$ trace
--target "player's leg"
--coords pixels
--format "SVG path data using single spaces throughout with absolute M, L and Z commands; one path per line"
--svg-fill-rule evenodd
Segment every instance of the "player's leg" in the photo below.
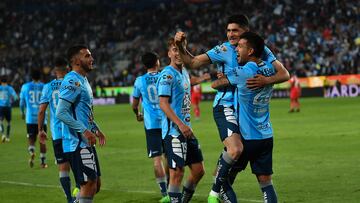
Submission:
M 10 141 L 10 137 L 11 121 L 11 107 L 8 107 L 7 109 L 7 113 L 5 115 L 5 120 L 7 121 L 6 132 L 6 141 L 8 142 Z
M 46 163 L 46 153 L 47 151 L 46 144 L 39 143 L 40 145 L 40 160 L 41 162 L 40 167 L 42 168 L 46 168 L 49 166 Z M 35 124 L 36 128 L 36 136 L 38 133 L 38 126 L 39 125 Z M 47 131 L 47 127 L 45 124 L 44 127 L 45 132 Z
M 272 203 L 276 203 L 277 201 L 277 195 L 273 186 L 271 176 L 273 172 L 272 169 L 272 157 L 273 141 L 273 137 L 268 139 L 252 141 L 254 143 L 255 143 L 254 149 L 256 149 L 253 154 L 255 154 L 255 155 L 254 159 L 250 161 L 251 166 L 253 174 L 255 174 L 257 178 L 258 182 L 263 194 L 264 202 Z
M 71 192 L 71 181 L 69 176 L 70 168 L 70 164 L 68 158 L 63 152 L 62 141 L 62 139 L 56 139 L 58 140 L 53 140 L 53 145 L 54 153 L 59 172 L 59 181 L 62 188 L 66 196 L 68 203 L 73 202 L 73 198 Z
M 197 139 L 187 139 L 187 148 L 186 165 L 189 166 L 190 172 L 188 177 L 183 186 L 182 201 L 183 203 L 187 203 L 191 200 L 197 186 L 203 176 L 204 176 L 205 172 L 202 153 Z
M 297 112 L 300 112 L 300 108 L 299 97 L 296 97 L 295 102 L 295 109 L 296 107 L 295 111 Z
M 223 184 L 220 191 L 220 199 L 225 203 L 235 203 L 237 202 L 237 198 L 236 194 L 233 189 L 232 187 L 232 183 L 233 185 L 235 179 L 238 172 L 231 170 L 231 171 L 229 174 L 228 178 Z
M 167 181 L 163 164 L 162 160 L 163 148 L 163 144 L 161 134 L 161 129 L 145 129 L 146 134 L 146 138 L 148 157 L 152 158 L 153 162 L 154 172 L 157 184 L 159 185 L 160 190 L 162 197 L 163 198 L 159 201 L 166 201 L 166 199 L 170 199 L 167 197 Z
M 200 106 L 199 108 L 200 98 L 196 95 L 194 95 L 192 99 L 193 108 L 194 108 L 195 119 L 198 120 L 200 117 Z
M 6 139 L 6 137 L 4 133 L 4 127 L 3 122 L 5 115 L 5 110 L 4 112 L 5 107 L 0 107 L 0 133 L 2 137 L 1 136 L 1 141 L 4 143 Z
M 30 157 L 29 162 L 29 166 L 32 167 L 34 166 L 35 150 L 35 144 L 37 135 L 36 132 L 35 128 L 33 124 L 26 124 L 27 128 L 27 132 L 28 146 L 28 150 Z M 37 129 L 37 124 L 36 127 Z
M 86 148 L 79 148 L 75 151 L 70 154 L 70 160 L 74 175 L 78 181 L 80 185 L 80 194 L 79 203 L 93 203 L 93 198 L 97 191 L 100 189 L 98 184 L 99 184 L 98 178 L 100 174 L 100 170 L 98 167 L 98 162 L 94 147 L 88 147 Z
M 218 160 L 218 165 L 216 175 L 215 182 L 212 187 L 212 189 L 209 195 L 208 202 L 216 202 L 216 199 L 218 199 L 220 190 L 222 185 L 227 179 L 228 174 L 231 169 L 233 165 L 240 156 L 242 152 L 243 147 L 236 119 L 234 112 L 234 107 L 229 107 L 218 106 L 213 109 L 214 111 L 214 118 L 217 125 L 219 131 L 220 137 L 227 150 L 223 152 L 219 161 Z
M 182 198 L 181 188 L 181 184 L 184 174 L 184 170 L 186 154 L 186 143 L 185 139 L 182 134 L 177 137 L 174 137 L 170 135 L 166 135 L 164 139 L 164 146 L 169 168 L 169 179 L 168 194 L 170 198 L 170 203 L 180 203 Z

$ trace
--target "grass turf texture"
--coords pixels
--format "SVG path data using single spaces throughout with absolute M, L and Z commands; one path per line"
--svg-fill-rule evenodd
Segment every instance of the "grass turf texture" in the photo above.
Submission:
M 271 119 L 275 133 L 274 156 L 274 171 L 273 180 L 280 202 L 357 202 L 360 197 L 359 173 L 360 160 L 359 151 L 360 141 L 359 137 L 360 129 L 359 121 L 360 115 L 360 98 L 342 98 L 334 99 L 313 98 L 301 100 L 302 106 L 300 113 L 288 113 L 289 100 L 280 99 L 271 101 Z M 157 202 L 160 198 L 160 194 L 154 178 L 151 160 L 147 158 L 143 124 L 137 122 L 132 112 L 130 105 L 118 105 L 114 106 L 95 106 L 95 119 L 107 137 L 107 144 L 104 148 L 97 147 L 100 160 L 102 173 L 102 190 L 95 198 L 95 202 Z M 6 203 L 33 202 L 48 202 L 59 203 L 66 202 L 63 193 L 59 186 L 57 167 L 54 162 L 51 140 L 48 141 L 48 148 L 47 161 L 50 168 L 44 169 L 39 168 L 39 145 L 36 146 L 37 157 L 34 168 L 29 168 L 25 124 L 20 118 L 19 108 L 13 108 L 13 115 L 11 139 L 10 143 L 0 144 L 0 202 Z M 222 148 L 216 127 L 212 117 L 211 102 L 202 102 L 201 107 L 201 120 L 192 122 L 194 131 L 201 144 L 205 161 L 206 172 L 205 176 L 198 186 L 197 190 L 192 202 L 205 202 L 212 183 L 212 174 L 217 159 Z M 262 202 L 261 194 L 255 178 L 248 169 L 238 175 L 234 188 L 239 200 L 243 202 Z

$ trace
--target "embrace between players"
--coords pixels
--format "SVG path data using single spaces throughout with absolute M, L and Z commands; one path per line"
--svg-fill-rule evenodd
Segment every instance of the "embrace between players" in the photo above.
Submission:
M 190 76 L 186 68 L 197 69 L 210 64 L 216 64 L 218 68 L 218 79 L 212 82 L 212 87 L 217 90 L 213 105 L 213 114 L 224 149 L 220 155 L 214 175 L 214 182 L 208 197 L 208 202 L 238 202 L 232 186 L 238 172 L 244 170 L 250 161 L 252 172 L 256 177 L 263 193 L 264 202 L 277 202 L 277 196 L 271 181 L 272 168 L 273 131 L 269 118 L 269 104 L 272 93 L 272 84 L 289 80 L 289 74 L 285 68 L 264 44 L 264 40 L 257 34 L 249 31 L 249 21 L 245 15 L 233 15 L 228 18 L 227 27 L 227 42 L 217 46 L 203 54 L 193 56 L 186 48 L 186 34 L 178 31 L 173 39 L 168 40 L 168 55 L 171 63 L 159 72 L 160 63 L 157 55 L 151 52 L 144 54 L 142 60 L 148 71 L 144 75 L 137 78 L 134 85 L 133 101 L 133 109 L 138 121 L 144 121 L 148 152 L 149 157 L 154 159 L 154 168 L 156 180 L 160 187 L 162 197 L 159 202 L 190 202 L 197 185 L 205 173 L 202 154 L 199 143 L 192 131 L 190 121 L 191 97 L 190 93 L 191 85 L 198 84 L 210 78 L 208 74 L 198 77 Z M 169 174 L 168 181 L 161 158 L 162 153 L 165 152 Z M 184 174 L 184 166 L 189 166 L 190 172 L 181 190 L 181 185 Z M 140 97 L 142 101 L 143 115 L 139 109 Z

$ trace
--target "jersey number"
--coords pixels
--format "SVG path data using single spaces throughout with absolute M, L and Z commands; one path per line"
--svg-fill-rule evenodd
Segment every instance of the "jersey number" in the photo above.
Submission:
M 30 96 L 29 101 L 31 103 L 39 103 L 41 95 L 41 92 L 39 91 L 29 91 Z
M 147 88 L 147 89 L 149 100 L 152 103 L 158 103 L 157 89 L 156 89 L 155 85 L 149 85 Z
M 56 109 L 57 107 L 58 102 L 59 98 L 59 90 L 54 90 L 52 93 L 52 99 L 54 108 Z

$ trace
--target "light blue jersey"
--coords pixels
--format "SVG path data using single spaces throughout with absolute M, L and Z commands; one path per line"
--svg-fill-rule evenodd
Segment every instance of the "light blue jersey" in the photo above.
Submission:
M 78 146 L 82 148 L 89 146 L 87 140 L 83 137 L 81 135 L 86 129 L 94 132 L 95 128 L 98 128 L 94 122 L 92 107 L 93 101 L 93 95 L 92 90 L 87 78 L 74 71 L 70 71 L 65 77 L 61 85 L 59 98 L 60 99 L 56 115 L 63 123 L 63 148 L 64 152 L 71 152 L 75 151 Z M 65 115 L 61 114 L 65 111 Z M 81 126 L 78 129 L 77 126 Z
M 261 62 L 259 65 L 254 62 L 249 62 L 242 66 L 238 66 L 233 72 L 227 76 L 230 83 L 238 88 L 236 90 L 237 99 L 238 103 L 237 102 L 238 119 L 240 131 L 245 140 L 256 140 L 269 138 L 273 136 L 273 132 L 271 124 L 269 118 L 270 117 L 269 110 L 269 104 L 273 89 L 272 85 L 265 86 L 259 90 L 251 90 L 247 88 L 246 84 L 246 80 L 253 77 L 257 74 L 261 74 L 268 77 L 275 74 L 275 70 L 271 64 L 267 62 Z
M 184 124 L 191 126 L 190 123 L 191 94 L 190 92 L 191 88 L 189 75 L 186 69 L 182 67 L 182 71 L 180 72 L 171 66 L 166 66 L 161 73 L 157 83 L 158 96 L 165 96 L 169 97 L 169 102 L 171 107 L 175 113 Z M 166 116 L 162 111 L 162 136 L 164 139 L 167 134 L 174 136 L 181 135 L 177 125 L 170 120 Z
M 61 85 L 62 79 L 55 79 L 50 82 L 44 85 L 41 96 L 40 103 L 41 104 L 47 103 L 49 107 L 50 111 L 50 129 L 52 134 L 52 138 L 53 140 L 62 139 L 62 122 L 58 119 L 56 117 L 56 109 L 58 104 L 59 98 L 59 90 Z
M 25 112 L 26 118 L 26 124 L 37 124 L 38 122 L 38 114 L 40 102 L 41 95 L 44 84 L 41 82 L 32 82 L 34 81 L 26 83 L 21 87 L 20 98 L 20 108 L 23 112 L 26 107 L 26 114 Z M 47 120 L 45 118 L 44 124 L 47 124 Z
M 134 98 L 140 98 L 140 96 L 142 100 L 142 104 L 144 119 L 144 124 L 146 129 L 157 129 L 161 128 L 161 110 L 159 106 L 159 100 L 157 92 L 156 83 L 159 77 L 160 73 L 158 72 L 153 72 L 151 73 L 147 73 L 139 77 L 135 80 L 133 95 Z
M 9 85 L 0 85 L 0 107 L 11 107 L 13 102 L 16 100 L 17 100 L 17 95 L 14 89 Z
M 238 65 L 237 59 L 236 46 L 231 45 L 229 42 L 226 42 L 221 45 L 216 46 L 212 49 L 207 52 L 206 53 L 210 59 L 213 64 L 216 64 L 218 68 L 218 72 L 221 72 L 227 75 L 233 71 Z M 236 99 L 234 103 L 234 94 L 235 90 L 232 86 L 228 86 L 218 90 L 214 100 L 213 107 L 220 105 L 227 107 L 233 106 L 236 101 Z M 264 52 L 262 58 L 263 60 L 271 63 L 277 59 L 275 57 L 268 47 L 265 46 Z

